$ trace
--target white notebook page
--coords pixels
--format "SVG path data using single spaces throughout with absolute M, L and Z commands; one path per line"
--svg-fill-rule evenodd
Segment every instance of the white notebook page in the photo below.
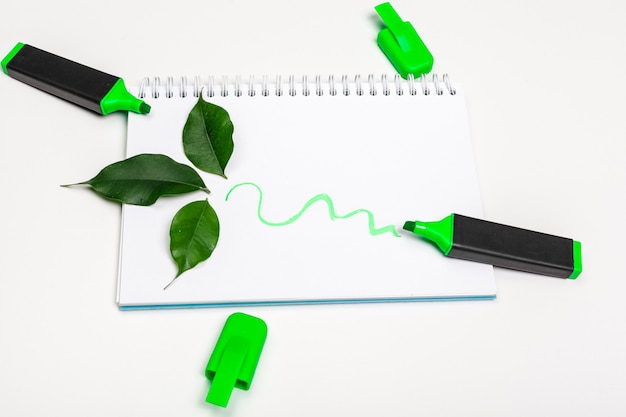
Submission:
M 453 212 L 475 217 L 483 217 L 462 86 L 456 84 L 454 96 L 446 88 L 440 96 L 430 83 L 430 95 L 425 95 L 416 81 L 414 95 L 405 80 L 398 84 L 389 83 L 389 94 L 377 83 L 375 95 L 370 94 L 370 84 L 362 83 L 363 95 L 357 95 L 357 86 L 351 85 L 347 96 L 339 84 L 333 96 L 327 84 L 318 96 L 312 84 L 308 96 L 303 95 L 300 83 L 292 97 L 286 85 L 279 97 L 275 85 L 266 86 L 268 95 L 263 95 L 263 87 L 257 86 L 255 97 L 248 96 L 248 86 L 241 86 L 241 96 L 237 96 L 231 84 L 225 97 L 217 86 L 210 98 L 205 87 L 205 99 L 228 110 L 234 125 L 234 151 L 226 170 L 227 179 L 200 172 L 211 194 L 199 192 L 183 196 L 164 197 L 151 207 L 123 206 L 118 301 L 120 308 L 177 307 L 258 304 L 429 300 L 496 297 L 493 267 L 445 257 L 435 246 L 401 229 L 406 220 L 438 220 Z M 197 101 L 192 88 L 184 88 L 188 96 L 180 98 L 181 88 L 173 84 L 170 98 L 161 86 L 159 98 L 151 97 L 156 88 L 146 87 L 146 100 L 153 108 L 148 115 L 128 114 L 127 157 L 142 153 L 162 153 L 193 167 L 183 153 L 182 130 L 188 114 Z M 207 198 L 220 219 L 220 239 L 211 258 L 181 275 L 167 290 L 163 289 L 178 272 L 169 252 L 169 228 L 172 217 L 186 203 Z M 297 214 L 310 199 L 322 193 L 329 196 L 339 216 L 361 208 L 372 211 L 376 228 L 394 224 L 400 238 L 388 233 L 372 236 L 364 212 L 346 219 L 331 220 L 327 203 L 315 201 L 295 222 L 284 226 L 267 226 L 258 218 L 259 190 L 250 184 L 235 188 L 226 202 L 225 196 L 235 185 L 251 181 L 263 191 L 262 218 L 272 222 L 282 222 Z

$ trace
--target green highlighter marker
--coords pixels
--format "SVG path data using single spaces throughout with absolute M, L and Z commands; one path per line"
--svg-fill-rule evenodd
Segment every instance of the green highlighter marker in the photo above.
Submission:
M 573 240 L 455 214 L 451 215 L 439 221 L 428 222 L 416 221 L 407 221 L 402 228 L 435 243 L 446 256 L 478 262 L 511 269 L 555 277 L 576 279 L 582 271 L 581 243 Z
M 128 92 L 121 78 L 100 71 L 19 42 L 1 62 L 3 72 L 13 78 L 46 92 L 93 111 L 104 115 L 117 111 L 130 111 L 142 114 L 150 113 L 150 106 L 143 101 L 135 97 Z

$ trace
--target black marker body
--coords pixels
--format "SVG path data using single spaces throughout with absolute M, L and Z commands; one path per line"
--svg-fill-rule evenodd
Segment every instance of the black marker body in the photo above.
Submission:
M 44 91 L 93 111 L 102 115 L 101 101 L 112 88 L 119 78 L 42 50 L 29 45 L 24 45 L 14 57 L 5 65 L 9 76 Z
M 447 256 L 451 257 L 491 264 L 496 266 L 562 278 L 569 278 L 574 270 L 574 240 L 482 220 L 455 214 L 452 247 Z

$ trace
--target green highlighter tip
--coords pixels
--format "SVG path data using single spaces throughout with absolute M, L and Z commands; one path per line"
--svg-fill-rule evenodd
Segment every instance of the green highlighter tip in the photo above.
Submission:
M 413 221 L 406 221 L 404 224 L 403 229 L 409 231 L 414 231 L 415 227 L 415 222 Z
M 142 102 L 139 109 L 141 114 L 147 114 L 150 112 L 151 108 L 151 106 L 144 102 Z

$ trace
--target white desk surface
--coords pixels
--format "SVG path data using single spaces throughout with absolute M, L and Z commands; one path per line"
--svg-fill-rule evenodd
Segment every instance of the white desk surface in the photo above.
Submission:
M 451 74 L 452 79 L 465 85 L 485 215 L 491 220 L 574 238 L 583 242 L 584 273 L 574 282 L 497 269 L 498 297 L 496 301 L 120 312 L 115 304 L 120 208 L 88 192 L 58 186 L 81 179 L 124 156 L 126 116 L 120 113 L 101 118 L 0 74 L 0 190 L 2 194 L 0 248 L 0 415 L 5 416 L 345 416 L 626 416 L 626 274 L 625 270 L 626 198 L 626 3 L 618 0 L 577 1 L 529 0 L 512 2 L 447 0 L 423 2 L 395 0 L 393 4 L 403 18 L 412 21 L 436 58 L 434 72 Z M 131 85 L 150 75 L 347 74 L 392 73 L 392 68 L 374 43 L 378 25 L 372 2 L 322 0 L 303 5 L 287 1 L 110 1 L 102 5 L 70 0 L 44 1 L 5 1 L 1 7 L 0 55 L 4 56 L 17 42 L 28 43 L 122 77 Z M 236 390 L 226 410 L 203 403 L 209 384 L 202 373 L 224 321 L 235 310 L 264 318 L 270 333 L 250 392 Z

